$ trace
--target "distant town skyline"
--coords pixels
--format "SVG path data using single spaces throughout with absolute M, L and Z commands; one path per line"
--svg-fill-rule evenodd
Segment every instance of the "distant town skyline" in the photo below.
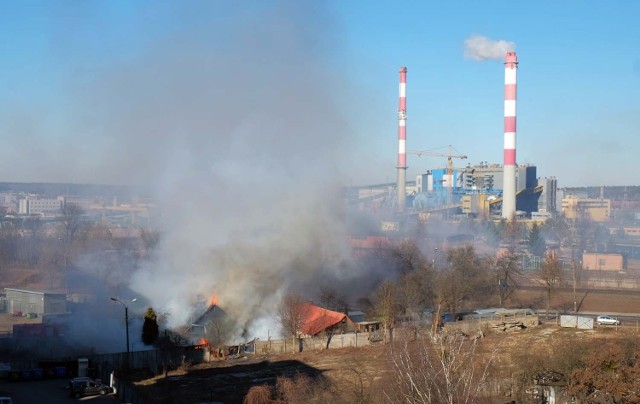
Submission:
M 504 2 L 355 2 L 254 2 L 240 5 L 223 2 L 74 2 L 60 1 L 7 2 L 0 17 L 0 51 L 4 55 L 0 68 L 0 177 L 2 181 L 128 184 L 155 183 L 164 188 L 196 173 L 230 181 L 241 179 L 245 170 L 271 180 L 270 176 L 287 177 L 294 169 L 314 179 L 317 172 L 336 170 L 334 177 L 345 185 L 394 182 L 396 176 L 398 68 L 407 65 L 407 149 L 445 151 L 446 144 L 469 157 L 459 164 L 502 163 L 503 139 L 503 60 L 489 60 L 469 52 L 469 47 L 496 42 L 513 46 L 519 57 L 517 162 L 537 165 L 539 176 L 556 176 L 560 187 L 637 184 L 629 173 L 639 168 L 636 157 L 640 144 L 640 56 L 637 48 L 639 3 L 630 1 L 598 2 L 575 1 L 522 3 Z M 408 156 L 407 181 L 414 181 L 416 173 L 445 166 L 446 158 Z

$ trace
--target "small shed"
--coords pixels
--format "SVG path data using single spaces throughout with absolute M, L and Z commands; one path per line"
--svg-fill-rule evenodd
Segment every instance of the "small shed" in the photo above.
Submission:
M 8 312 L 15 315 L 35 315 L 39 316 L 51 314 L 62 314 L 68 312 L 66 298 L 66 293 L 61 293 L 44 291 L 6 288 L 5 287 L 7 307 Z

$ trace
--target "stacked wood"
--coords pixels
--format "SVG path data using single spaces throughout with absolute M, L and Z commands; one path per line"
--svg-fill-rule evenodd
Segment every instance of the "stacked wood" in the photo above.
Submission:
M 524 329 L 527 328 L 523 321 L 515 320 L 510 321 L 502 321 L 491 324 L 490 328 L 497 332 L 506 332 Z

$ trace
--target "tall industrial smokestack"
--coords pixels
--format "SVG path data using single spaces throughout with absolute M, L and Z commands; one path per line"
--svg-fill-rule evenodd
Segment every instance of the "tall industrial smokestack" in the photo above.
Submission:
M 504 162 L 503 185 L 502 217 L 508 220 L 512 218 L 516 210 L 516 93 L 517 86 L 516 81 L 518 60 L 515 52 L 507 52 L 505 58 L 505 88 L 504 111 Z
M 400 79 L 399 84 L 399 96 L 398 119 L 398 151 L 397 174 L 397 206 L 400 213 L 404 211 L 406 204 L 406 157 L 406 78 L 407 68 L 402 66 L 399 70 Z

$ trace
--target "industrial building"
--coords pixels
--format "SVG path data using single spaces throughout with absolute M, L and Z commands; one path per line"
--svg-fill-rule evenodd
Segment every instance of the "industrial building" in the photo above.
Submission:
M 568 219 L 573 219 L 586 218 L 596 222 L 608 222 L 611 217 L 611 199 L 595 199 L 583 198 L 573 195 L 569 195 L 562 199 L 562 214 Z
M 558 204 L 557 181 L 554 177 L 538 179 L 536 165 L 517 163 L 516 156 L 516 115 L 518 59 L 515 52 L 507 51 L 504 60 L 504 103 L 503 164 L 490 164 L 484 161 L 474 166 L 468 165 L 462 168 L 453 166 L 453 159 L 464 159 L 468 157 L 454 151 L 449 144 L 449 153 L 440 153 L 433 151 L 412 151 L 407 148 L 407 67 L 399 68 L 399 90 L 397 118 L 398 122 L 397 179 L 395 190 L 391 187 L 387 190 L 381 187 L 372 188 L 369 195 L 358 197 L 358 202 L 367 204 L 374 209 L 389 207 L 389 200 L 394 200 L 393 210 L 402 215 L 409 206 L 419 214 L 444 214 L 448 217 L 459 214 L 470 216 L 500 217 L 504 219 L 511 219 L 514 215 L 520 217 L 530 217 L 535 220 L 544 220 L 556 213 Z M 406 175 L 408 154 L 448 157 L 447 168 L 434 169 L 417 175 L 414 188 L 410 193 L 407 186 Z
M 445 190 L 452 188 L 459 193 L 462 191 L 466 192 L 471 191 L 493 193 L 501 193 L 504 186 L 504 182 L 503 167 L 498 164 L 492 164 L 483 163 L 473 166 L 468 166 L 464 168 L 454 168 L 450 177 L 447 173 L 447 168 L 431 170 L 416 176 L 416 187 L 418 193 Z M 537 186 L 536 170 L 536 166 L 528 164 L 520 164 L 516 170 L 516 192 L 533 187 Z
M 453 168 L 452 158 L 466 159 L 467 156 L 452 153 L 451 145 L 448 154 L 444 154 L 425 151 L 407 151 L 406 120 L 406 67 L 400 67 L 398 119 L 398 153 L 396 199 L 396 211 L 402 214 L 407 206 L 406 174 L 407 162 L 407 154 L 447 156 L 448 160 L 447 168 L 432 170 L 416 176 L 416 193 L 413 199 L 413 208 L 418 211 L 444 211 L 448 215 L 452 213 L 462 213 L 468 215 L 499 215 L 503 218 L 509 219 L 515 215 L 530 215 L 534 212 L 542 212 L 543 216 L 555 210 L 554 196 L 557 185 L 555 179 L 546 179 L 539 184 L 534 164 L 516 164 L 516 112 L 518 59 L 515 52 L 510 51 L 505 53 L 504 66 L 504 132 L 503 147 L 504 161 L 503 165 L 482 163 L 473 167 Z
M 15 315 L 19 315 L 34 314 L 38 316 L 53 314 L 63 314 L 68 312 L 67 307 L 66 294 L 53 292 L 9 288 L 5 288 L 6 293 L 7 311 Z
M 417 194 L 414 199 L 414 209 L 419 210 L 433 210 L 443 206 L 448 206 L 453 209 L 459 209 L 459 213 L 476 216 L 486 216 L 499 214 L 503 203 L 504 171 L 502 165 L 483 162 L 478 165 L 452 169 L 448 168 L 431 170 L 416 176 L 416 188 Z M 556 197 L 557 181 L 553 178 L 537 179 L 537 166 L 529 164 L 521 164 L 515 167 L 516 201 L 517 213 L 529 216 L 536 212 L 552 213 L 556 211 Z

